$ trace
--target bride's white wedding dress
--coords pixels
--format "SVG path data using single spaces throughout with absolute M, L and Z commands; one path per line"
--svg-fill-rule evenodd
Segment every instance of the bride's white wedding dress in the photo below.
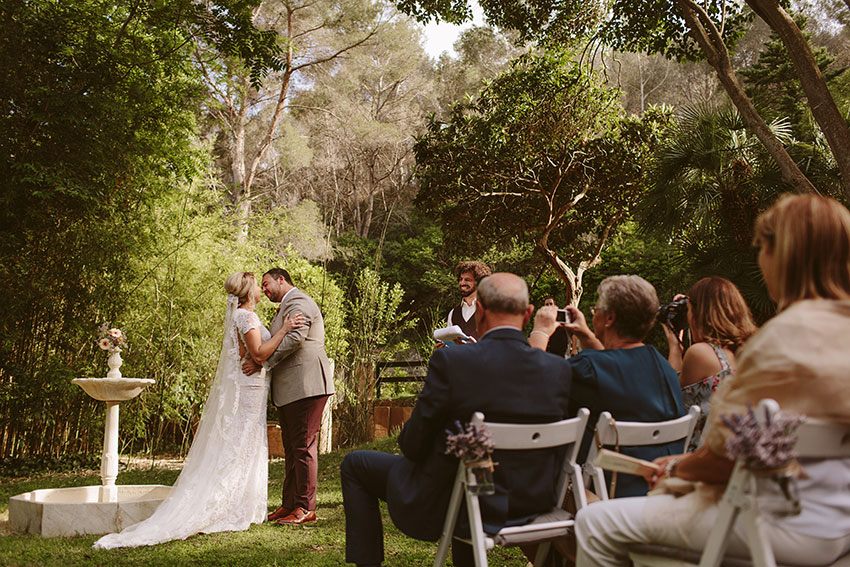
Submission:
M 197 533 L 246 530 L 253 523 L 264 522 L 267 512 L 268 459 L 266 413 L 269 382 L 264 371 L 247 377 L 241 370 L 239 343 L 250 329 L 261 328 L 263 343 L 271 337 L 268 330 L 262 325 L 254 312 L 238 308 L 236 297 L 229 294 L 223 344 L 216 376 L 210 391 L 199 426 L 181 472 L 168 496 L 148 519 L 128 527 L 119 533 L 105 535 L 94 544 L 94 548 L 110 548 L 149 545 L 185 538 Z

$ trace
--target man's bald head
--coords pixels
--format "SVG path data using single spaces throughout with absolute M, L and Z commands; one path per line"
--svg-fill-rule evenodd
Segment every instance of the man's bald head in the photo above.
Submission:
M 525 314 L 529 303 L 529 296 L 526 282 L 514 274 L 501 272 L 493 274 L 482 279 L 478 287 L 479 301 L 483 303 L 485 308 L 496 313 L 519 315 Z

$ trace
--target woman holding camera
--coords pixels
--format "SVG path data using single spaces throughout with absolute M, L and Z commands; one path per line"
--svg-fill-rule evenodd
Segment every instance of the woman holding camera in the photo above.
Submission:
M 694 453 L 657 459 L 652 481 L 672 476 L 697 483 L 695 492 L 676 498 L 670 494 L 597 503 L 578 511 L 575 528 L 579 546 L 578 567 L 629 566 L 628 548 L 631 543 L 659 543 L 702 551 L 718 512 L 716 501 L 728 481 L 734 464 L 727 456 L 725 442 L 733 434 L 722 418 L 734 413 L 741 415 L 764 398 L 774 398 L 784 411 L 850 425 L 850 358 L 847 354 L 846 338 L 850 335 L 850 211 L 834 200 L 810 194 L 783 196 L 756 221 L 754 244 L 759 247 L 759 264 L 769 294 L 777 302 L 778 314 L 758 331 L 740 351 L 738 371 L 723 382 L 712 398 L 712 409 L 705 441 Z M 769 518 L 760 525 L 773 550 L 777 563 L 800 565 L 828 565 L 850 550 L 850 459 L 844 458 L 800 461 L 806 475 L 797 479 L 802 512 L 795 516 Z M 729 537 L 729 554 L 740 556 L 747 554 L 742 525 L 736 523 Z
M 683 354 L 680 340 L 669 325 L 663 325 L 667 337 L 669 352 L 668 359 L 671 365 L 679 374 L 685 406 L 698 405 L 702 411 L 693 433 L 688 451 L 695 449 L 698 445 L 709 413 L 711 396 L 721 382 L 737 369 L 736 351 L 757 329 L 751 313 L 738 288 L 729 280 L 719 277 L 707 277 L 698 281 L 690 288 L 687 298 L 687 320 L 694 343 Z
M 587 407 L 591 413 L 579 456 L 580 461 L 585 458 L 593 438 L 593 433 L 599 414 L 608 410 L 617 420 L 648 422 L 674 419 L 686 414 L 676 373 L 665 358 L 652 346 L 643 342 L 655 322 L 659 306 L 656 292 L 652 284 L 637 275 L 619 275 L 607 278 L 599 284 L 597 305 L 591 309 L 593 330 L 589 328 L 582 312 L 573 306 L 566 306 L 570 319 L 561 325 L 578 336 L 584 350 L 568 359 L 572 370 L 572 385 L 570 395 L 570 410 L 574 415 L 579 408 Z M 538 311 L 528 343 L 545 351 L 548 339 L 558 327 L 555 319 L 557 310 L 553 307 L 544 307 Z M 683 449 L 681 441 L 664 445 L 622 448 L 621 453 L 648 460 L 664 455 L 676 454 Z M 620 474 L 613 491 L 617 497 L 645 495 L 649 487 L 642 477 Z

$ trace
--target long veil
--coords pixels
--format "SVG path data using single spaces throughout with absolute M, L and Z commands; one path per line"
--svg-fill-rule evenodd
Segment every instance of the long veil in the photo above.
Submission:
M 238 300 L 234 295 L 228 294 L 222 345 L 216 373 L 192 444 L 181 472 L 168 496 L 148 519 L 128 527 L 119 533 L 107 534 L 95 543 L 94 548 L 107 548 L 149 545 L 188 537 L 196 533 L 247 529 L 250 523 L 262 521 L 265 516 L 267 484 L 263 486 L 262 502 L 253 506 L 249 521 L 239 518 L 237 502 L 242 498 L 246 483 L 256 492 L 255 479 L 246 477 L 241 472 L 255 457 L 245 446 L 245 415 L 240 410 L 240 387 L 241 365 L 234 321 Z M 265 435 L 261 443 L 265 447 Z

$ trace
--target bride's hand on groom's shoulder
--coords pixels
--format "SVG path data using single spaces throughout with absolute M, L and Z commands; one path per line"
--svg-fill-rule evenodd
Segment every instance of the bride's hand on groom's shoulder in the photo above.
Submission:
M 300 328 L 306 325 L 307 321 L 305 316 L 300 312 L 295 313 L 287 314 L 284 319 L 282 328 L 285 334 L 294 329 Z

